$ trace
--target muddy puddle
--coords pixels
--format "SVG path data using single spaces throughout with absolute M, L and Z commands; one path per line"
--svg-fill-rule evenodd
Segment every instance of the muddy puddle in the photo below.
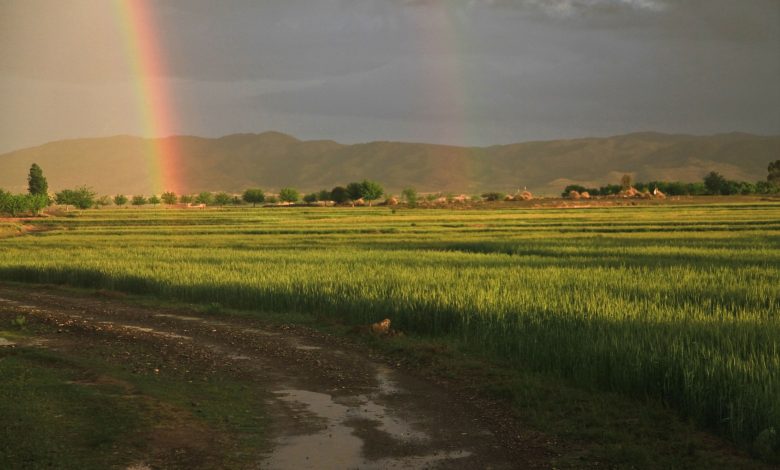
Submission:
M 277 440 L 275 449 L 267 460 L 262 463 L 262 468 L 277 469 L 344 469 L 429 468 L 439 463 L 446 466 L 446 461 L 469 457 L 472 452 L 461 450 L 430 449 L 430 436 L 413 423 L 399 416 L 382 404 L 382 397 L 404 393 L 391 376 L 392 370 L 384 366 L 377 366 L 377 387 L 375 393 L 350 396 L 336 396 L 326 393 L 297 389 L 279 390 L 275 392 L 277 399 L 293 410 L 296 416 L 301 416 L 315 431 L 307 433 L 282 437 Z M 387 451 L 390 455 L 367 457 L 366 452 L 367 439 L 377 440 L 377 433 L 381 434 L 381 440 L 389 443 Z

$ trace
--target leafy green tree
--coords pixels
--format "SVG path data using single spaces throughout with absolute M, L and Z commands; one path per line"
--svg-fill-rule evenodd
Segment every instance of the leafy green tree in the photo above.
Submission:
M 320 201 L 327 201 L 331 200 L 331 194 L 329 190 L 323 189 L 324 190 L 320 190 L 317 194 L 317 200 Z
M 222 207 L 225 205 L 230 203 L 232 199 L 232 197 L 228 194 L 224 192 L 218 192 L 214 197 L 214 202 L 218 205 Z
M 161 200 L 158 196 L 154 195 L 150 196 L 152 197 L 149 197 L 147 202 L 150 204 L 151 204 L 156 207 L 157 204 L 160 204 Z
M 23 213 L 29 213 L 33 215 L 39 214 L 41 210 L 49 204 L 49 199 L 47 194 L 11 194 L 0 189 L 0 214 L 7 214 L 14 217 Z
M 189 204 L 193 202 L 194 201 L 194 197 L 192 195 L 184 194 L 179 197 L 179 199 L 180 203 L 185 204 Z
M 265 200 L 265 194 L 263 190 L 258 188 L 252 188 L 244 191 L 242 198 L 245 202 L 254 204 L 253 205 L 255 208 L 257 203 L 263 203 Z
M 755 185 L 755 192 L 759 194 L 773 194 L 780 193 L 780 184 L 776 184 L 768 181 L 757 181 Z
M 384 193 L 383 187 L 377 182 L 369 180 L 364 180 L 361 184 L 362 197 L 369 202 L 369 206 L 371 206 L 372 201 L 381 198 Z
M 358 182 L 352 182 L 347 185 L 346 189 L 349 199 L 355 201 L 363 197 L 363 185 Z
M 281 189 L 279 195 L 280 200 L 284 202 L 289 202 L 293 203 L 298 201 L 300 197 L 299 193 L 296 189 L 287 187 Z
M 131 204 L 135 206 L 141 206 L 147 204 L 147 199 L 142 195 L 134 195 L 131 201 Z
M 621 185 L 613 184 L 609 184 L 599 188 L 598 193 L 601 195 L 615 195 L 619 193 L 623 189 Z M 566 195 L 568 195 L 568 191 L 567 193 Z
M 336 186 L 331 190 L 330 195 L 330 200 L 334 201 L 337 204 L 342 204 L 350 200 L 350 196 L 348 190 L 344 187 L 340 186 Z
M 401 194 L 406 203 L 411 207 L 415 207 L 417 204 L 418 195 L 416 190 L 413 188 L 407 188 L 402 190 Z
M 28 195 L 20 194 L 3 193 L 0 202 L 0 212 L 8 214 L 15 217 L 25 212 L 29 209 L 29 204 Z
M 48 186 L 47 179 L 43 175 L 42 169 L 35 163 L 33 163 L 30 168 L 28 178 L 28 194 L 35 195 L 43 194 L 48 196 Z
M 80 209 L 87 209 L 94 206 L 96 193 L 86 186 L 81 186 L 75 189 L 66 189 L 56 193 L 55 197 L 56 203 L 67 206 L 72 205 Z
M 482 198 L 486 201 L 496 201 L 503 200 L 505 196 L 505 194 L 500 192 L 486 192 L 481 195 Z
M 774 183 L 780 185 L 780 159 L 772 162 L 768 165 L 768 169 L 767 182 Z
M 113 200 L 115 205 L 118 206 L 123 206 L 128 203 L 128 199 L 125 195 L 119 194 L 115 196 L 114 196 Z
M 30 194 L 26 196 L 28 200 L 27 206 L 29 211 L 34 215 L 38 215 L 42 210 L 50 204 L 50 200 L 48 194 Z
M 173 192 L 169 191 L 167 192 L 162 193 L 161 198 L 162 202 L 166 203 L 164 204 L 172 205 L 177 203 L 178 199 L 177 195 Z
M 195 203 L 202 204 L 211 205 L 213 202 L 213 194 L 210 192 L 205 191 L 198 194 L 195 199 Z
M 303 201 L 310 204 L 318 201 L 318 194 L 316 193 L 310 193 L 303 196 Z
M 103 195 L 95 200 L 95 207 L 104 207 L 109 205 L 112 203 L 112 199 L 108 196 L 107 195 Z
M 726 179 L 720 174 L 712 170 L 704 179 L 704 184 L 709 194 L 713 195 L 717 195 L 724 194 L 728 192 L 728 185 Z

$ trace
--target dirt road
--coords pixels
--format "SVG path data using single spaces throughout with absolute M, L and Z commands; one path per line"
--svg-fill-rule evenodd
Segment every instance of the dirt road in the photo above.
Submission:
M 466 401 L 442 387 L 403 371 L 375 356 L 367 348 L 299 326 L 271 323 L 243 316 L 206 314 L 188 310 L 141 306 L 105 295 L 74 294 L 53 289 L 0 285 L 0 319 L 4 324 L 22 314 L 32 326 L 41 324 L 35 335 L 24 339 L 0 339 L 0 348 L 31 347 L 107 361 L 138 375 L 170 375 L 192 383 L 214 374 L 226 374 L 250 388 L 265 404 L 258 412 L 266 415 L 265 446 L 243 459 L 247 468 L 289 469 L 478 468 L 547 468 L 544 454 L 523 444 L 506 412 L 494 404 L 481 403 L 479 399 Z M 127 464 L 137 469 L 183 466 L 207 468 L 220 466 L 219 453 L 231 445 L 233 437 L 215 432 L 202 422 L 185 417 L 151 425 L 148 453 Z

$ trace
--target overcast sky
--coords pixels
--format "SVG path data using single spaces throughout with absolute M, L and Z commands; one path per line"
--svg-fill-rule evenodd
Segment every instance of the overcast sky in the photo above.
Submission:
M 155 39 L 164 67 L 149 81 L 169 91 L 174 118 L 172 133 L 208 136 L 277 130 L 306 139 L 328 138 L 347 143 L 380 140 L 420 141 L 466 145 L 486 145 L 531 140 L 610 135 L 643 130 L 701 134 L 737 131 L 780 135 L 780 0 L 460 0 L 162 0 L 148 2 L 159 33 Z M 120 32 L 120 23 L 114 3 L 104 0 L 0 0 L 0 152 L 63 138 L 145 133 L 134 88 L 136 81 Z

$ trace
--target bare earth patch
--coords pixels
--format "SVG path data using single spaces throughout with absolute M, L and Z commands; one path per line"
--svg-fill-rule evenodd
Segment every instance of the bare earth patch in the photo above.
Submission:
M 0 321 L 6 322 L 23 313 L 31 324 L 42 324 L 37 346 L 21 341 L 7 347 L 47 347 L 74 356 L 95 357 L 112 362 L 139 376 L 168 376 L 185 381 L 206 380 L 210 374 L 228 374 L 248 387 L 266 403 L 262 413 L 268 414 L 267 444 L 257 446 L 256 454 L 241 456 L 246 468 L 456 468 L 550 468 L 548 451 L 511 418 L 511 411 L 477 399 L 464 401 L 443 387 L 413 376 L 375 358 L 361 348 L 341 340 L 297 326 L 268 324 L 250 319 L 228 316 L 213 317 L 190 311 L 140 307 L 102 296 L 81 296 L 28 288 L 0 286 Z M 143 399 L 158 418 L 144 438 L 151 446 L 146 458 L 128 462 L 129 468 L 219 468 L 223 452 L 235 445 L 233 436 L 209 428 L 207 422 L 198 418 L 199 403 L 185 404 L 192 409 L 185 410 L 150 399 L 131 385 L 99 374 L 89 380 L 115 386 L 130 399 Z

